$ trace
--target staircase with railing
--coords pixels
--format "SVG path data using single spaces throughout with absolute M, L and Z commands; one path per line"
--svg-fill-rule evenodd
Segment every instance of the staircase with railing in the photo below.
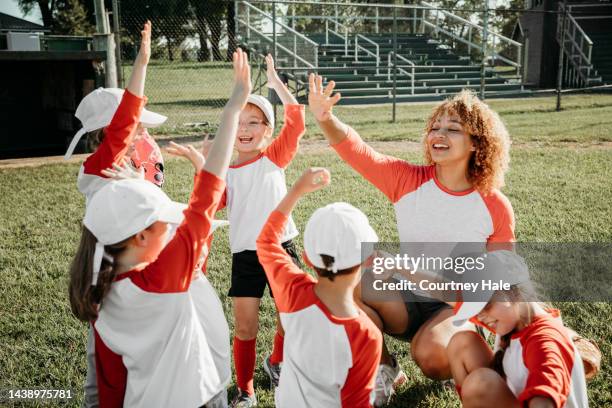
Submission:
M 236 15 L 238 40 L 260 55 L 269 52 L 275 45 L 279 68 L 294 81 L 294 90 L 302 90 L 301 97 L 305 97 L 307 72 L 315 71 L 336 83 L 336 89 L 343 94 L 341 104 L 384 103 L 394 99 L 399 102 L 408 101 L 437 100 L 468 87 L 479 92 L 481 85 L 481 60 L 483 48 L 480 42 L 483 28 L 448 12 L 434 9 L 427 2 L 409 9 L 410 15 L 402 17 L 409 32 L 379 32 L 379 26 L 393 17 L 379 15 L 378 8 L 374 7 L 374 31 L 359 31 L 350 19 L 341 22 L 339 16 L 321 15 L 291 16 L 287 13 L 280 18 L 271 12 L 255 6 L 247 1 L 238 1 Z M 487 66 L 484 72 L 484 92 L 487 97 L 523 96 L 527 94 L 521 83 L 521 44 L 494 32 L 490 32 L 485 49 Z M 301 33 L 294 29 L 300 18 L 306 21 L 319 21 L 314 32 Z M 499 75 L 495 65 L 506 65 L 517 72 L 504 75 Z M 465 45 L 463 51 L 459 44 Z
M 565 6 L 560 2 L 558 16 L 556 37 L 559 44 L 563 47 L 565 56 L 563 82 L 565 86 L 576 87 L 582 87 L 606 84 L 612 84 L 612 28 L 605 29 L 606 25 L 600 23 L 606 19 L 612 24 L 612 4 L 595 3 L 591 4 L 572 4 Z

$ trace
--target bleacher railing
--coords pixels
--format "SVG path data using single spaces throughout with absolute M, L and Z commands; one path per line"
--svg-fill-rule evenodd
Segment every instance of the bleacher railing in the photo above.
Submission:
M 459 42 L 467 46 L 468 55 L 472 56 L 473 49 L 481 53 L 483 49 L 483 38 L 487 38 L 485 50 L 485 55 L 480 56 L 488 61 L 494 66 L 498 60 L 516 69 L 517 75 L 520 75 L 522 56 L 522 44 L 494 31 L 487 29 L 485 34 L 485 28 L 481 26 L 445 10 L 438 9 L 435 5 L 422 1 L 421 3 L 421 22 L 423 26 L 423 31 L 426 27 L 435 37 L 440 38 L 440 34 L 443 34 L 446 40 L 452 43 Z M 505 50 L 506 55 L 501 55 L 501 50 Z
M 325 36 L 326 44 L 330 44 L 329 37 L 330 33 L 335 36 L 340 38 L 343 42 L 345 54 L 346 57 L 348 55 L 349 35 L 349 27 L 329 17 L 326 17 L 324 21 L 325 21 Z M 330 28 L 330 23 L 334 25 L 335 29 Z M 344 30 L 342 34 L 337 31 L 340 29 Z
M 270 14 L 247 1 L 237 1 L 236 6 L 236 35 L 249 45 L 259 45 L 257 52 L 263 53 L 268 52 L 272 49 L 276 51 L 277 61 L 278 66 L 288 65 L 291 60 L 295 66 L 298 61 L 310 67 L 318 66 L 318 44 L 296 30 L 280 21 L 275 14 L 276 8 Z M 252 42 L 253 33 L 257 40 Z
M 388 80 L 391 80 L 392 72 L 395 62 L 393 58 L 394 55 L 399 60 L 406 63 L 410 65 L 411 72 L 409 72 L 405 69 L 399 66 L 395 67 L 399 72 L 411 77 L 411 94 L 414 95 L 415 89 L 415 70 L 416 64 L 408 59 L 399 54 L 395 53 L 392 51 L 388 53 L 387 64 L 388 68 L 387 75 Z
M 565 75 L 564 82 L 569 85 L 576 86 L 588 86 L 590 82 L 599 80 L 599 78 L 591 78 L 591 71 L 593 70 L 592 57 L 593 42 L 584 31 L 571 13 L 571 7 L 566 11 L 563 3 L 559 3 L 559 13 L 557 17 L 557 30 L 556 37 L 558 42 L 562 46 L 567 57 L 567 62 L 570 66 L 565 71 Z
M 361 34 L 356 34 L 354 42 L 355 44 L 354 60 L 359 62 L 359 51 L 362 51 L 371 56 L 375 58 L 377 66 L 380 64 L 380 52 L 378 43 L 365 36 Z M 360 38 L 367 43 L 374 46 L 376 51 L 375 53 L 371 51 L 367 48 L 359 44 L 359 40 Z M 379 74 L 378 67 L 376 73 Z

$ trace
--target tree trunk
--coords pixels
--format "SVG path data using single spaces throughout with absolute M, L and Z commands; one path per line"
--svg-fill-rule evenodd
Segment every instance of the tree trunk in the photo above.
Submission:
M 215 15 L 207 15 L 205 17 L 207 24 L 210 29 L 210 36 L 209 40 L 211 44 L 212 52 L 214 61 L 223 61 L 219 46 L 221 35 L 221 20 L 217 19 Z
M 173 52 L 172 43 L 171 41 L 167 41 L 168 61 L 174 61 L 174 56 Z
M 208 61 L 210 58 L 210 52 L 207 43 L 208 33 L 205 19 L 199 15 L 197 18 L 197 30 L 199 38 L 200 43 L 200 47 L 197 54 L 197 58 L 199 62 Z
M 227 60 L 232 62 L 233 54 L 237 47 L 236 36 L 235 9 L 234 6 L 236 4 L 228 1 L 227 6 L 226 19 L 226 23 L 228 42 Z
M 49 2 L 46 0 L 38 0 L 37 2 L 39 6 L 41 13 L 43 21 L 43 25 L 47 28 L 52 28 L 53 24 L 53 18 L 52 11 L 49 6 Z

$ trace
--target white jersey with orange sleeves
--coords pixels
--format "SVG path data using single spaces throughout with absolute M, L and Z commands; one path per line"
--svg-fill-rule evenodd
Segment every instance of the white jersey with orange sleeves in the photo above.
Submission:
M 89 155 L 80 168 L 77 180 L 77 186 L 80 192 L 85 195 L 87 204 L 93 195 L 110 180 L 100 172 L 111 167 L 113 163 L 118 163 L 126 156 L 138 126 L 142 110 L 146 102 L 146 97 L 137 97 L 126 89 L 124 93 L 118 108 L 113 117 L 110 124 L 104 129 L 104 138 L 93 154 Z
M 462 192 L 452 192 L 445 188 L 436 178 L 434 165 L 423 166 L 411 164 L 403 160 L 378 153 L 364 142 L 354 129 L 349 128 L 347 137 L 339 143 L 332 146 L 346 162 L 382 192 L 394 205 L 400 242 L 480 242 L 484 244 L 514 242 L 514 214 L 509 200 L 497 189 L 486 195 L 473 189 Z
M 287 192 L 285 170 L 297 152 L 300 138 L 305 133 L 305 118 L 304 105 L 284 105 L 284 124 L 279 134 L 267 148 L 259 155 L 253 159 L 236 166 L 230 166 L 226 179 L 227 187 L 224 204 L 227 205 L 230 225 L 229 239 L 232 254 L 248 250 L 256 250 L 256 240 L 269 214 L 284 197 Z M 291 218 L 283 234 L 283 242 L 293 238 L 298 235 L 297 228 Z
M 341 318 L 332 315 L 328 308 L 319 300 L 314 291 L 315 279 L 297 267 L 281 245 L 282 232 L 289 218 L 283 214 L 274 210 L 263 228 L 257 242 L 257 254 L 269 280 L 285 334 L 283 365 L 275 397 L 276 406 L 280 408 L 323 407 L 372 407 L 375 378 L 382 350 L 382 334 L 360 308 L 357 317 Z
M 98 319 L 94 323 L 96 342 L 96 363 L 100 406 L 159 407 L 176 406 L 197 407 L 203 405 L 227 386 L 231 377 L 228 355 L 225 367 L 218 367 L 215 350 L 228 353 L 229 346 L 220 343 L 229 341 L 229 329 L 223 315 L 215 321 L 205 316 L 210 313 L 211 289 L 201 277 L 193 279 L 194 269 L 210 231 L 214 215 L 225 186 L 224 180 L 202 170 L 198 175 L 188 207 L 185 211 L 185 219 L 170 242 L 166 245 L 156 260 L 141 270 L 133 270 L 119 276 L 103 300 Z M 210 337 L 211 332 L 219 333 L 217 337 Z
M 511 336 L 510 343 L 505 352 L 503 360 L 503 366 L 507 383 L 510 389 L 522 405 L 537 396 L 553 399 L 555 408 L 588 408 L 588 403 L 586 383 L 583 364 L 580 356 L 561 321 L 549 314 L 544 314 L 536 317 L 530 325 Z M 557 316 L 559 311 L 553 311 Z

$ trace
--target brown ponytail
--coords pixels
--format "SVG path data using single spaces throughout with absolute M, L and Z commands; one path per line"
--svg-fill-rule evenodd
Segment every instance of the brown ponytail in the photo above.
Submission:
M 545 310 L 549 309 L 550 305 L 546 303 L 538 301 L 536 291 L 531 282 L 514 285 L 507 291 L 503 291 L 508 295 L 508 301 L 515 303 L 522 302 L 526 303 L 531 302 L 536 302 Z M 503 368 L 503 360 L 506 350 L 510 343 L 511 337 L 517 330 L 514 330 L 500 337 L 499 350 L 495 353 L 493 361 L 493 369 L 503 378 L 505 378 L 505 374 Z M 525 315 L 520 316 L 522 324 L 525 326 L 529 325 L 533 319 L 534 315 L 534 311 L 531 305 L 528 305 Z
M 335 276 L 342 275 L 346 275 L 354 273 L 358 269 L 360 265 L 353 266 L 345 269 L 339 270 L 335 273 L 330 270 L 325 269 L 328 268 L 332 268 L 335 262 L 335 258 L 332 256 L 324 254 L 319 254 L 326 268 L 320 268 L 314 267 L 319 277 L 329 279 L 330 281 L 334 281 Z
M 80 320 L 85 321 L 95 320 L 98 315 L 98 309 L 101 304 L 104 297 L 110 289 L 111 285 L 117 274 L 112 262 L 103 258 L 97 283 L 94 287 L 92 284 L 93 270 L 93 260 L 97 239 L 87 228 L 83 226 L 80 244 L 71 265 L 70 271 L 69 295 L 72 313 Z M 131 237 L 119 243 L 105 246 L 105 252 L 114 259 L 122 253 L 126 248 Z

